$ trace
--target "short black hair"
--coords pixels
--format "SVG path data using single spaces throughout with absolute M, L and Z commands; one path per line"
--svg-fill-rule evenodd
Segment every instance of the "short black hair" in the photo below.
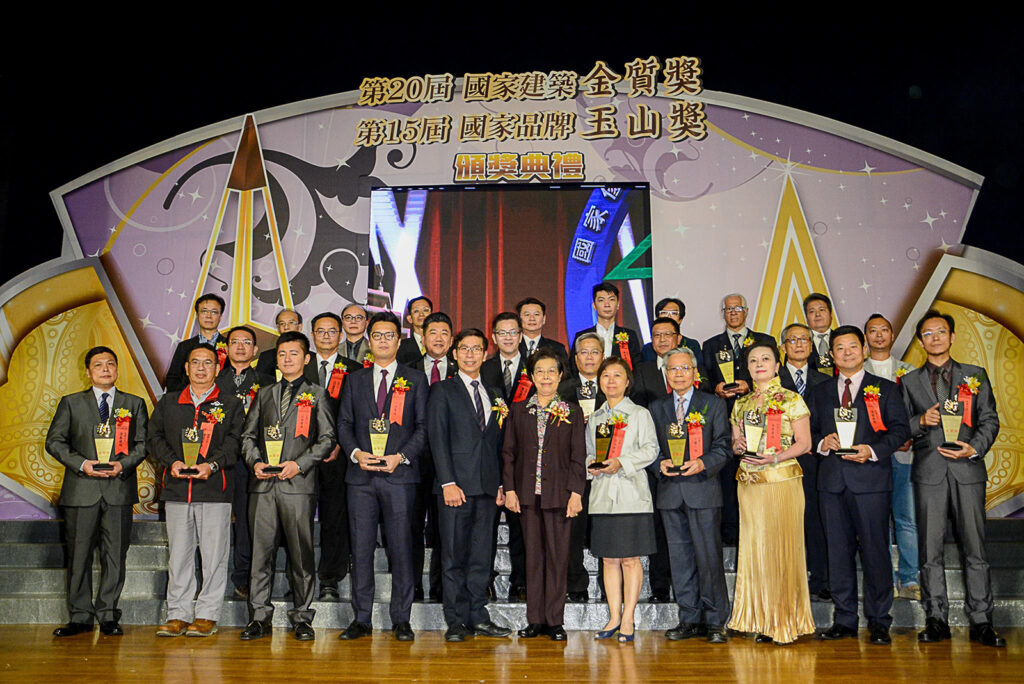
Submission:
M 313 330 L 320 319 L 329 318 L 335 321 L 338 327 L 339 331 L 341 330 L 342 322 L 340 317 L 336 314 L 332 312 L 324 312 L 316 315 L 311 321 L 311 331 Z
M 844 335 L 852 334 L 856 336 L 861 346 L 865 345 L 865 339 L 863 331 L 859 327 L 852 325 L 842 325 L 831 331 L 830 340 L 830 349 L 834 347 L 835 340 Z
M 592 291 L 592 301 L 596 299 L 596 297 L 599 292 L 607 292 L 615 295 L 617 299 L 620 298 L 620 293 L 618 288 L 614 284 L 603 281 L 593 286 Z
M 285 308 L 279 311 L 275 316 L 274 322 L 277 326 L 280 315 L 284 313 L 289 312 L 293 313 L 297 318 L 299 325 L 303 322 L 302 316 L 297 310 Z
M 929 309 L 917 323 L 915 333 L 916 336 L 920 341 L 921 337 L 921 333 L 924 323 L 930 319 L 939 318 L 947 322 L 950 334 L 955 334 L 955 320 L 951 315 L 942 313 L 935 309 Z
M 395 327 L 396 333 L 401 333 L 401 325 L 396 315 L 390 311 L 381 311 L 374 314 L 370 319 L 367 328 L 368 333 L 372 333 L 374 326 L 378 323 L 382 322 L 390 324 Z
M 194 304 L 194 310 L 198 315 L 199 307 L 202 303 L 209 301 L 214 301 L 219 305 L 221 314 L 224 312 L 226 304 L 224 298 L 212 293 L 208 293 L 199 297 Z
M 605 358 L 599 367 L 597 373 L 598 381 L 600 384 L 600 378 L 604 371 L 609 367 L 615 365 L 621 366 L 625 370 L 627 381 L 627 386 L 625 392 L 626 397 L 631 393 L 633 386 L 633 373 L 627 362 L 620 357 L 614 355 Z
M 795 328 L 799 328 L 807 331 L 809 336 L 811 335 L 811 330 L 806 324 L 798 322 L 794 322 L 784 327 L 781 336 L 780 341 L 784 344 L 789 336 L 790 331 Z
M 344 307 L 341 311 L 342 315 L 349 309 L 353 307 L 359 308 L 366 317 L 367 312 L 364 306 L 360 304 L 355 302 L 351 302 Z
M 467 337 L 479 337 L 483 342 L 483 352 L 486 353 L 488 346 L 488 341 L 484 332 L 476 328 L 467 328 L 458 333 L 453 340 L 452 345 L 453 349 L 457 348 L 460 342 Z
M 218 357 L 217 350 L 213 345 L 204 342 L 197 345 L 190 350 L 186 358 L 186 362 L 191 360 L 192 356 L 195 351 L 200 350 L 211 352 L 216 360 Z
M 516 322 L 517 327 L 521 329 L 521 320 L 517 312 L 510 311 L 505 311 L 499 313 L 493 318 L 491 328 L 492 331 L 496 329 L 497 324 L 506 320 L 512 320 Z
M 414 303 L 420 300 L 426 301 L 430 308 L 433 313 L 434 306 L 430 298 L 426 296 L 421 294 L 408 300 L 406 304 L 405 311 L 405 316 L 409 316 L 411 313 L 411 309 Z
M 663 310 L 668 304 L 673 303 L 678 306 L 680 313 L 680 319 L 685 318 L 686 312 L 685 304 L 679 298 L 663 298 L 657 302 L 654 308 L 653 313 L 655 317 L 659 317 L 659 312 Z
M 447 326 L 450 334 L 454 332 L 451 318 L 445 312 L 433 312 L 425 318 L 423 325 L 424 334 L 429 326 L 430 325 L 440 323 Z
M 298 331 L 289 331 L 281 334 L 278 338 L 275 345 L 275 352 L 279 349 L 282 344 L 292 342 L 299 342 L 303 348 L 304 353 L 308 354 L 309 352 L 310 345 L 308 337 L 304 334 Z
M 892 330 L 892 324 L 887 317 L 880 313 L 877 312 L 870 315 L 863 326 L 866 333 L 866 331 L 871 321 L 877 319 L 883 319 Z
M 235 326 L 229 330 L 226 336 L 225 335 L 225 340 L 230 341 L 231 335 L 236 332 L 241 331 L 249 334 L 254 344 L 256 343 L 256 335 L 255 331 L 251 328 L 247 326 Z
M 97 346 L 87 350 L 85 357 L 85 367 L 88 369 L 93 358 L 100 354 L 106 353 L 112 355 L 115 361 L 115 366 L 118 362 L 116 354 L 111 348 L 104 346 Z
M 806 296 L 803 301 L 803 309 L 806 315 L 808 305 L 816 300 L 825 303 L 830 313 L 833 313 L 832 303 L 830 299 L 825 295 L 817 292 L 813 292 Z
M 754 342 L 750 347 L 745 347 L 743 351 L 742 362 L 745 368 L 749 362 L 749 356 L 752 351 L 757 348 L 764 347 L 771 349 L 775 359 L 776 363 L 781 364 L 781 356 L 778 347 L 773 338 L 768 342 Z
M 566 365 L 566 361 L 561 354 L 553 348 L 547 347 L 538 347 L 529 357 L 526 363 L 526 367 L 528 375 L 532 376 L 537 362 L 544 359 L 555 359 L 559 373 L 564 375 Z
M 534 297 L 526 297 L 518 302 L 515 306 L 515 312 L 521 316 L 522 308 L 527 305 L 536 305 L 540 307 L 543 315 L 546 315 L 546 305 L 540 300 Z
M 679 323 L 675 320 L 671 318 L 667 317 L 658 317 L 652 321 L 651 326 L 651 330 L 653 331 L 655 325 L 662 324 L 667 324 L 671 325 L 674 331 L 677 335 L 680 334 L 680 330 Z

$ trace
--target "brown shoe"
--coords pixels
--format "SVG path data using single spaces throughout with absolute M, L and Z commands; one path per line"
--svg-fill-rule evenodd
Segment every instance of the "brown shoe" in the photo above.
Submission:
M 183 620 L 171 619 L 157 630 L 156 635 L 163 637 L 175 637 L 184 635 L 189 628 L 189 624 Z
M 215 621 L 204 619 L 196 619 L 192 624 L 188 626 L 186 635 L 190 637 L 206 637 L 217 633 L 217 625 Z

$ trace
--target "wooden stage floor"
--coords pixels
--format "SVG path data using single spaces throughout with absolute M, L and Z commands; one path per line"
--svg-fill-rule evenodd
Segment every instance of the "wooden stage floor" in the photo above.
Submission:
M 445 644 L 441 632 L 420 632 L 413 644 L 397 642 L 385 631 L 354 642 L 339 642 L 336 631 L 317 630 L 316 642 L 299 642 L 280 628 L 269 638 L 251 642 L 240 642 L 237 627 L 209 638 L 156 638 L 154 626 L 126 626 L 124 637 L 103 637 L 97 632 L 59 640 L 50 635 L 54 626 L 34 625 L 0 625 L 0 681 L 20 684 L 136 681 L 157 682 L 374 681 L 392 681 L 639 682 L 679 681 L 800 682 L 847 679 L 850 684 L 871 682 L 971 680 L 975 682 L 1022 681 L 1024 670 L 1024 628 L 1002 630 L 1008 641 L 1008 649 L 987 648 L 968 642 L 966 629 L 953 629 L 954 640 L 936 645 L 918 644 L 915 631 L 894 631 L 891 647 L 870 646 L 862 629 L 862 639 L 825 643 L 805 638 L 787 647 L 754 644 L 752 639 L 733 637 L 728 644 L 713 646 L 701 640 L 669 642 L 658 632 L 640 632 L 634 645 L 594 641 L 590 632 L 570 632 L 568 641 L 562 645 L 543 638 L 528 640 L 474 638 L 462 644 Z

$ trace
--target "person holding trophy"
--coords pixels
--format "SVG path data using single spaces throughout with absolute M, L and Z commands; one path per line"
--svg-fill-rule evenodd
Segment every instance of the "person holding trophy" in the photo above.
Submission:
M 740 523 L 735 592 L 729 629 L 756 634 L 756 642 L 786 644 L 815 631 L 808 589 L 803 531 L 804 497 L 800 480 L 803 474 L 796 457 L 809 452 L 811 447 L 809 410 L 800 395 L 782 387 L 778 378 L 780 358 L 776 345 L 754 343 L 745 350 L 745 365 L 753 384 L 752 391 L 736 401 L 732 413 L 733 435 L 733 453 L 741 457 L 736 476 Z
M 648 410 L 632 402 L 627 396 L 632 388 L 632 371 L 622 357 L 607 357 L 598 370 L 600 386 L 607 402 L 592 414 L 587 425 L 587 453 L 589 476 L 593 478 L 589 503 L 591 522 L 591 553 L 602 559 L 605 591 L 609 608 L 609 619 L 604 628 L 595 634 L 595 639 L 611 639 L 618 631 L 618 642 L 633 642 L 635 633 L 634 615 L 642 584 L 643 572 L 641 557 L 657 552 L 652 498 L 645 468 L 658 457 L 658 443 L 654 423 Z

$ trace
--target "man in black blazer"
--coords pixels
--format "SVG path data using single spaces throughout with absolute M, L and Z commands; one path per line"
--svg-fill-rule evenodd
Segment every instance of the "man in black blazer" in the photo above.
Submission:
M 54 636 L 70 636 L 92 630 L 94 617 L 99 621 L 102 634 L 123 635 L 119 622 L 121 613 L 117 606 L 125 579 L 125 560 L 130 540 L 133 505 L 138 502 L 136 468 L 146 457 L 147 408 L 142 398 L 114 389 L 118 374 L 117 357 L 111 349 L 101 346 L 90 349 L 85 356 L 86 372 L 92 385 L 90 389 L 62 397 L 45 437 L 45 450 L 65 467 L 59 503 L 63 511 L 67 538 L 69 623 L 54 630 Z M 109 436 L 115 439 L 109 454 L 97 454 L 96 449 L 96 427 L 102 423 L 110 425 Z M 94 605 L 92 591 L 92 563 L 97 545 L 100 549 L 100 588 Z M 109 460 L 110 470 L 99 469 L 102 460 Z
M 334 418 L 330 411 L 324 390 L 306 379 L 303 373 L 309 354 L 309 341 L 301 332 L 286 332 L 277 339 L 277 365 L 282 374 L 282 380 L 260 390 L 247 415 L 242 437 L 242 455 L 255 477 L 250 482 L 249 518 L 253 535 L 252 570 L 250 581 L 250 621 L 240 635 L 242 640 L 258 639 L 271 633 L 273 609 L 271 595 L 278 537 L 284 539 L 287 550 L 293 607 L 288 616 L 298 640 L 314 640 L 315 633 L 311 625 L 315 612 L 311 607 L 314 596 L 315 560 L 313 538 L 317 485 L 316 468 L 335 446 Z M 264 472 L 269 465 L 268 442 L 280 441 L 280 473 Z
M 277 367 L 277 347 L 273 346 L 259 354 L 256 366 L 256 370 L 260 385 L 266 387 L 271 385 L 280 380 L 280 372 Z M 280 335 L 286 332 L 302 332 L 302 315 L 294 309 L 283 309 L 275 316 L 275 324 Z
M 804 473 L 801 481 L 805 497 L 804 520 L 805 550 L 811 600 L 815 602 L 828 602 L 832 599 L 828 587 L 827 547 L 820 511 L 818 489 L 818 476 L 819 458 L 815 452 L 796 457 Z M 782 331 L 782 348 L 785 354 L 785 363 L 781 365 L 779 372 L 780 383 L 784 388 L 798 393 L 808 402 L 813 388 L 830 380 L 826 375 L 815 371 L 808 361 L 811 350 L 811 330 L 801 323 L 792 323 Z
M 203 295 L 196 300 L 194 306 L 199 333 L 178 343 L 173 354 L 165 378 L 165 388 L 167 392 L 180 392 L 188 383 L 184 368 L 191 350 L 200 344 L 205 343 L 217 349 L 217 343 L 225 341 L 220 334 L 218 329 L 225 306 L 224 298 L 211 293 Z M 218 352 L 218 356 L 222 359 L 221 368 L 224 366 L 226 349 Z
M 341 355 L 362 367 L 369 350 L 369 342 L 365 335 L 368 320 L 368 316 L 364 307 L 355 303 L 351 303 L 343 309 L 341 317 L 342 321 L 342 327 L 344 334 L 339 345 L 338 350 Z
M 520 321 L 522 335 L 522 339 L 519 345 L 519 350 L 524 359 L 528 358 L 531 353 L 541 348 L 549 348 L 559 351 L 565 359 L 567 355 L 566 346 L 557 340 L 544 337 L 542 333 L 546 320 L 546 305 L 539 299 L 532 297 L 527 297 L 517 303 L 515 308 Z
M 616 320 L 620 304 L 619 289 L 609 282 L 600 282 L 592 288 L 592 304 L 597 316 L 597 323 L 593 326 L 577 332 L 576 337 L 587 332 L 596 332 L 604 343 L 604 354 L 606 358 L 612 356 L 627 357 L 631 369 L 639 363 L 642 344 L 640 336 L 631 329 L 617 325 Z M 623 353 L 619 338 L 625 335 L 626 353 Z
M 914 453 L 912 476 L 916 504 L 921 570 L 921 586 L 927 626 L 918 636 L 919 642 L 937 642 L 950 638 L 944 557 L 944 539 L 947 517 L 952 517 L 965 565 L 966 609 L 970 624 L 970 639 L 987 646 L 1004 647 L 1007 643 L 992 627 L 993 603 L 990 574 L 985 548 L 985 503 L 987 472 L 984 457 L 996 439 L 1000 426 L 991 380 L 982 367 L 956 362 L 949 352 L 955 339 L 955 319 L 932 309 L 916 325 L 916 335 L 928 355 L 925 366 L 904 376 L 901 383 L 904 399 L 909 411 Z M 964 417 L 953 449 L 946 447 L 940 412 L 948 401 L 955 402 Z
M 863 611 L 867 620 L 872 644 L 883 645 L 891 643 L 889 631 L 893 598 L 889 527 L 892 484 L 890 455 L 909 438 L 909 427 L 900 389 L 893 383 L 863 371 L 865 352 L 863 332 L 855 326 L 841 326 L 832 332 L 831 351 L 838 374 L 836 380 L 818 385 L 811 393 L 810 400 L 812 443 L 822 458 L 819 471 L 819 497 L 828 543 L 830 588 L 835 608 L 832 626 L 820 635 L 822 639 L 830 640 L 856 636 L 858 628 L 857 596 L 858 592 L 856 557 L 859 548 L 863 572 Z M 836 409 L 856 409 L 856 423 L 851 445 L 843 445 L 838 434 Z M 836 452 L 844 447 L 855 449 L 852 453 Z
M 698 368 L 704 368 L 703 358 L 699 341 L 693 338 L 689 338 L 682 334 L 682 325 L 686 315 L 686 306 L 679 298 L 670 297 L 659 300 L 656 304 L 653 311 L 653 319 L 664 318 L 669 318 L 675 321 L 679 328 L 681 341 L 678 346 L 684 346 L 690 348 L 696 356 Z M 640 360 L 645 362 L 654 361 L 661 355 L 656 353 L 650 341 L 642 347 Z
M 507 637 L 512 630 L 493 624 L 486 608 L 490 578 L 492 533 L 498 506 L 505 504 L 500 484 L 501 470 L 499 417 L 491 411 L 500 396 L 482 383 L 479 372 L 487 346 L 485 333 L 473 328 L 459 332 L 452 343 L 459 374 L 431 388 L 428 412 L 428 435 L 437 475 L 435 489 L 438 501 L 444 592 L 444 615 L 448 628 L 445 641 L 461 642 L 469 635 Z
M 811 347 L 809 361 L 811 368 L 816 370 L 830 378 L 836 372 L 829 352 L 833 318 L 832 302 L 826 295 L 818 293 L 811 293 L 803 300 L 803 306 L 808 327 L 811 332 Z
M 338 419 L 338 436 L 343 455 L 352 461 L 347 474 L 350 534 L 353 555 L 352 584 L 354 620 L 338 637 L 344 640 L 355 639 L 372 634 L 371 619 L 374 596 L 374 556 L 378 526 L 383 518 L 392 575 L 390 615 L 397 640 L 412 641 L 415 637 L 409 622 L 414 590 L 412 563 L 411 519 L 419 475 L 418 461 L 426 443 L 426 404 L 428 386 L 425 374 L 396 361 L 400 329 L 398 318 L 390 312 L 379 312 L 372 317 L 368 326 L 374 365 L 349 374 L 343 387 Z M 373 449 L 370 429 L 374 427 L 387 429 L 385 442 L 376 456 Z
M 425 320 L 433 311 L 432 301 L 424 295 L 420 295 L 409 300 L 406 305 L 405 314 L 405 321 L 409 326 L 410 332 L 409 336 L 400 342 L 396 357 L 400 364 L 410 366 L 425 353 L 423 341 L 424 325 Z
M 689 348 L 679 347 L 665 353 L 667 375 L 674 394 L 651 403 L 650 409 L 658 434 L 661 457 L 647 468 L 657 477 L 656 506 L 663 521 L 680 623 L 665 633 L 670 640 L 679 640 L 705 634 L 711 643 L 727 642 L 725 626 L 731 612 L 724 570 L 721 534 L 721 491 L 717 473 L 731 458 L 731 431 L 728 424 L 725 401 L 712 394 L 698 391 L 692 386 L 698 370 L 696 356 Z M 669 439 L 684 439 L 686 459 L 679 472 L 674 472 Z M 698 454 L 690 437 L 687 416 L 700 414 L 701 446 Z M 674 436 L 668 432 L 673 423 L 681 432 Z

